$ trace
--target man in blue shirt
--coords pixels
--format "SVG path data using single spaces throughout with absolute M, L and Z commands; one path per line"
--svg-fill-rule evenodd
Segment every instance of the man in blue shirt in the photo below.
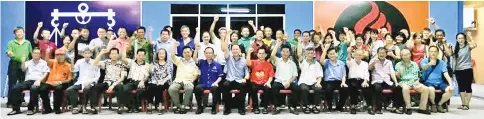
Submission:
M 190 35 L 190 30 L 188 26 L 184 25 L 182 26 L 181 27 L 181 33 L 182 37 L 178 39 L 177 38 L 177 42 L 179 42 L 180 43 L 178 47 L 177 48 L 177 55 L 178 57 L 182 57 L 183 55 L 183 49 L 185 46 L 189 46 L 193 51 L 195 48 L 195 46 L 193 38 L 192 38 L 188 35 Z
M 429 49 L 429 58 L 426 58 L 421 61 L 421 65 L 423 73 L 422 78 L 424 81 L 424 85 L 429 87 L 429 99 L 431 103 L 431 108 L 432 112 L 439 112 L 444 113 L 446 112 L 441 105 L 448 101 L 452 95 L 453 90 L 453 86 L 451 82 L 451 78 L 448 73 L 446 64 L 444 61 L 437 58 L 439 51 L 439 49 L 435 46 L 430 46 Z M 435 101 L 435 93 L 432 93 L 437 89 L 439 89 L 445 91 L 445 92 L 442 96 L 441 100 L 436 104 Z M 443 79 L 444 77 L 446 80 L 445 82 Z
M 200 79 L 198 84 L 194 89 L 195 96 L 197 103 L 197 109 L 196 114 L 200 114 L 203 113 L 204 108 L 207 104 L 208 95 L 204 95 L 203 91 L 209 89 L 213 96 L 212 97 L 212 108 L 211 112 L 212 114 L 216 114 L 217 112 L 215 106 L 217 104 L 220 97 L 220 93 L 217 91 L 218 85 L 218 84 L 221 80 L 222 74 L 223 76 L 223 71 L 222 67 L 218 62 L 214 61 L 214 51 L 212 47 L 208 47 L 204 49 L 204 54 L 206 58 L 207 59 L 199 59 L 198 62 L 198 68 L 199 66 L 201 72 Z M 199 51 L 201 46 L 197 45 L 194 53 L 194 59 L 198 59 L 198 49 Z M 202 103 L 202 98 L 203 100 L 203 106 Z
M 338 55 L 338 53 L 335 48 L 329 48 L 328 44 L 324 49 L 320 61 L 323 66 L 324 70 L 324 82 L 323 82 L 325 89 L 325 98 L 326 106 L 329 112 L 333 111 L 332 106 L 333 95 L 334 90 L 339 90 L 339 100 L 337 103 L 336 110 L 343 112 L 343 107 L 345 103 L 348 96 L 347 91 L 348 86 L 346 83 L 346 69 L 345 64 L 341 61 L 337 59 Z M 324 56 L 325 58 L 327 53 L 329 59 L 324 59 Z
M 226 115 L 230 114 L 233 107 L 237 107 L 240 115 L 245 115 L 245 100 L 247 89 L 247 84 L 249 77 L 249 73 L 247 68 L 246 61 L 241 55 L 241 48 L 236 44 L 232 44 L 232 49 L 230 54 L 228 49 L 229 43 L 228 39 L 224 39 L 222 42 L 222 49 L 224 53 L 224 56 L 227 62 L 224 71 L 227 74 L 225 82 L 223 84 L 223 98 L 226 102 L 225 101 L 224 113 L 222 114 Z M 232 93 L 231 90 L 239 90 L 239 92 L 234 94 L 236 98 L 235 101 L 232 97 Z

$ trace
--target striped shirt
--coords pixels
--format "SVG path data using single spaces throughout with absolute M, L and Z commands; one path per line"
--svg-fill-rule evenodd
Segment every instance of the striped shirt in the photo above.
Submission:
M 412 85 L 416 82 L 415 81 L 419 79 L 418 75 L 419 73 L 419 67 L 415 62 L 411 61 L 409 66 L 406 66 L 404 62 L 402 61 L 397 63 L 395 69 L 400 75 L 400 82 L 408 85 Z M 403 72 L 400 72 L 401 71 Z

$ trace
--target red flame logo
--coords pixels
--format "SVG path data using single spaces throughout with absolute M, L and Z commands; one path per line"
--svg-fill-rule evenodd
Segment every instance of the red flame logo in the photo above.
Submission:
M 387 20 L 386 16 L 382 12 L 381 13 L 379 8 L 375 2 L 369 2 L 371 6 L 371 10 L 367 15 L 362 18 L 356 23 L 354 28 L 356 33 L 359 34 L 361 34 L 365 28 L 369 26 L 369 28 L 374 29 L 378 29 L 384 26 L 386 26 L 388 30 L 389 33 L 392 33 L 392 29 L 391 25 Z M 372 23 L 374 24 L 371 24 Z

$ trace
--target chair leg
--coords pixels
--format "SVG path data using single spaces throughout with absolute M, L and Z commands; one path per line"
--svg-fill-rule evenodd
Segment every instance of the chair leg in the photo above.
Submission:
M 147 106 L 145 100 L 141 99 L 140 102 L 141 100 L 142 112 L 147 112 Z

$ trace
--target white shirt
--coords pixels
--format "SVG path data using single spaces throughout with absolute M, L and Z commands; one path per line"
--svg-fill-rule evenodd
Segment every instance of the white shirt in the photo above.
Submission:
M 375 58 L 376 55 L 377 57 L 377 51 L 379 47 L 384 47 L 385 45 L 383 41 L 384 40 L 376 40 L 374 44 L 373 45 L 371 51 L 372 49 L 372 54 L 371 58 Z
M 42 79 L 46 73 L 50 72 L 50 70 L 47 64 L 47 62 L 41 59 L 36 63 L 34 63 L 33 59 L 26 62 L 25 61 L 26 72 L 25 81 L 27 81 L 31 80 L 36 81 Z
M 222 51 L 220 46 L 217 47 L 216 45 L 210 43 L 207 45 L 204 43 L 200 43 L 200 48 L 198 52 L 198 59 L 201 59 L 205 60 L 206 58 L 204 52 L 207 47 L 209 47 L 213 48 L 214 52 L 214 57 L 215 61 L 223 65 L 225 65 L 226 62 L 224 57 L 224 53 Z
M 313 63 L 309 63 L 305 58 L 300 64 L 301 74 L 298 83 L 298 85 L 303 84 L 312 85 L 316 83 L 317 82 L 317 78 L 322 78 L 323 76 L 323 72 L 322 67 L 318 61 L 314 60 Z
M 367 81 L 369 81 L 368 63 L 364 61 L 360 61 L 359 65 L 356 61 L 356 60 L 353 59 L 349 61 L 348 60 L 347 65 L 349 69 L 349 79 L 356 78 L 363 79 Z
M 148 79 L 149 75 L 149 65 L 144 62 L 142 64 L 138 64 L 136 60 L 134 60 L 128 59 L 130 70 L 129 69 L 128 79 L 131 79 L 135 81 L 139 81 Z
M 99 67 L 94 65 L 93 63 L 94 61 L 93 59 L 89 59 L 87 62 L 85 58 L 82 59 L 80 59 L 75 63 L 73 72 L 79 72 L 77 82 L 73 85 L 82 85 L 82 87 L 85 87 L 81 84 L 84 84 L 86 82 L 95 83 L 99 80 L 100 74 L 100 69 Z
M 276 68 L 275 77 L 275 82 L 278 82 L 283 84 L 284 85 L 288 85 L 284 83 L 288 82 L 292 77 L 297 76 L 298 76 L 297 67 L 295 63 L 290 59 L 289 59 L 286 61 L 285 61 L 281 58 L 276 58 L 274 62 L 273 63 Z

